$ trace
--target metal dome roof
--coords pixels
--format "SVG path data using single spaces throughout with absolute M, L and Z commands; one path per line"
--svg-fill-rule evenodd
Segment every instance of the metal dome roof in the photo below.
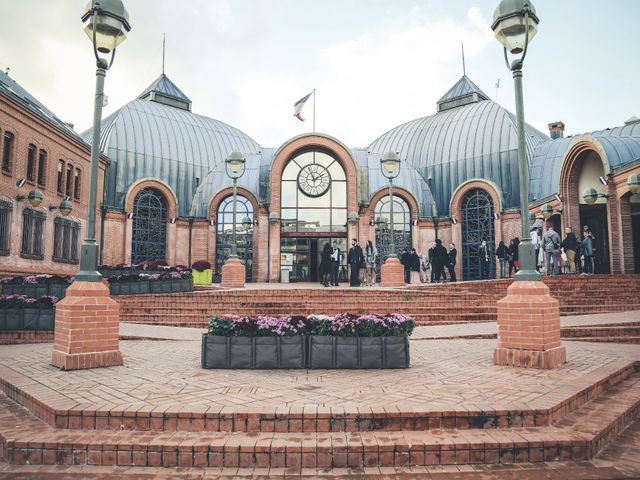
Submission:
M 530 201 L 536 201 L 544 199 L 558 193 L 560 188 L 560 176 L 563 160 L 572 143 L 586 138 L 600 144 L 606 155 L 609 167 L 613 171 L 605 173 L 611 173 L 635 161 L 640 161 L 640 122 L 619 127 L 596 131 L 590 133 L 552 140 L 536 146 L 530 166 Z
M 414 120 L 392 129 L 375 140 L 367 149 L 372 153 L 381 154 L 387 151 L 399 152 L 402 160 L 415 168 L 424 179 L 432 177 L 432 192 L 436 200 L 437 210 L 440 215 L 449 214 L 449 204 L 453 191 L 465 181 L 476 178 L 482 178 L 493 182 L 500 187 L 503 198 L 503 208 L 514 208 L 519 206 L 519 189 L 517 151 L 517 133 L 515 116 L 495 102 L 483 99 L 479 92 L 461 88 L 459 97 L 444 96 L 449 103 L 457 98 L 472 102 L 430 116 Z M 528 160 L 532 158 L 535 145 L 550 140 L 547 136 L 527 124 L 525 129 Z M 464 84 L 471 85 L 477 89 L 471 81 Z M 470 93 L 476 95 L 469 100 Z
M 247 135 L 237 129 L 217 120 L 194 114 L 186 110 L 147 100 L 134 100 L 104 119 L 102 123 L 100 147 L 112 162 L 106 173 L 105 205 L 122 208 L 126 193 L 132 184 L 140 179 L 151 178 L 163 181 L 173 189 L 178 199 L 178 215 L 188 216 L 193 196 L 199 183 L 226 158 L 229 152 L 236 150 L 248 155 L 260 151 L 260 146 Z M 83 133 L 83 138 L 91 142 L 91 129 Z

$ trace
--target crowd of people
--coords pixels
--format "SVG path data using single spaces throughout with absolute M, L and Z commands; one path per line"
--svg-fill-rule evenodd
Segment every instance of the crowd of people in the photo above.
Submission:
M 531 240 L 536 251 L 537 271 L 544 271 L 547 275 L 570 274 L 594 274 L 595 240 L 591 231 L 585 227 L 579 240 L 570 228 L 566 228 L 563 240 L 551 225 L 542 236 L 537 228 L 531 230 Z M 448 250 L 443 244 L 441 239 L 436 239 L 425 255 L 418 254 L 415 248 L 405 248 L 400 257 L 400 262 L 404 268 L 404 279 L 407 284 L 450 282 L 456 282 L 457 250 L 454 243 L 450 243 Z M 521 240 L 517 236 L 509 241 L 509 246 L 502 240 L 494 250 L 484 239 L 478 249 L 478 256 L 480 279 L 493 278 L 492 269 L 497 259 L 497 278 L 511 278 L 520 268 L 518 248 Z M 374 286 L 376 282 L 378 261 L 378 250 L 369 239 L 363 249 L 357 239 L 353 238 L 347 254 L 347 263 L 349 267 L 349 281 L 351 286 Z M 320 256 L 320 283 L 326 287 L 339 285 L 338 280 L 343 253 L 338 246 L 337 241 L 325 243 Z

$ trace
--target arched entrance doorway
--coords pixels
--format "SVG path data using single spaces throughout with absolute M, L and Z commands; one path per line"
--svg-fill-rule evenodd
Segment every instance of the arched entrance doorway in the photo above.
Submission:
M 167 202 L 165 196 L 158 190 L 154 188 L 144 188 L 138 192 L 134 200 L 132 239 L 132 263 L 136 264 L 143 261 L 166 260 Z
M 252 278 L 253 257 L 253 207 L 251 201 L 247 198 L 237 194 L 237 200 L 235 222 L 236 230 L 237 254 L 245 266 L 246 282 L 251 282 Z M 221 201 L 218 207 L 216 224 L 217 228 L 216 241 L 216 260 L 214 281 L 219 282 L 223 264 L 231 254 L 233 243 L 233 227 L 234 223 L 233 208 L 233 196 L 228 196 Z M 248 227 L 243 226 L 242 222 L 245 217 L 251 218 L 252 222 Z
M 393 195 L 393 215 L 394 231 L 390 231 L 391 209 L 390 196 L 385 196 L 378 201 L 375 207 L 375 220 L 382 219 L 384 223 L 376 223 L 375 238 L 375 242 L 378 253 L 377 263 L 376 267 L 377 277 L 376 282 L 380 281 L 381 266 L 391 253 L 390 249 L 392 234 L 394 241 L 396 254 L 399 258 L 403 250 L 412 246 L 411 225 L 411 214 L 409 206 L 405 200 L 401 196 Z
M 602 182 L 606 178 L 602 160 L 596 151 L 588 149 L 578 154 L 570 169 L 568 185 L 570 202 L 578 205 L 578 216 L 574 215 L 570 220 L 572 228 L 580 238 L 585 230 L 591 231 L 594 238 L 594 273 L 610 273 L 609 217 L 608 200 L 605 195 L 606 189 Z M 590 204 L 583 197 L 583 192 L 588 188 L 594 188 L 600 195 L 596 201 Z
M 483 189 L 475 188 L 466 193 L 462 199 L 461 210 L 462 236 L 462 271 L 464 280 L 480 280 L 480 267 L 479 248 L 482 242 L 486 240 L 490 253 L 495 250 L 494 204 L 491 195 Z M 495 261 L 489 261 L 489 278 L 495 278 Z
M 328 150 L 312 149 L 298 152 L 291 157 L 282 171 L 281 182 L 281 210 L 280 267 L 283 278 L 288 275 L 288 280 L 293 282 L 306 281 L 319 281 L 319 271 L 320 253 L 324 244 L 335 240 L 343 253 L 340 270 L 343 281 L 346 273 L 347 229 L 347 181 L 344 167 Z

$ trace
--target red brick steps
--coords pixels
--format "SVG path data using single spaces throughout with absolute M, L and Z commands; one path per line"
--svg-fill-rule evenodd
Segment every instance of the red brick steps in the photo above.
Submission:
M 329 432 L 316 431 L 283 433 L 277 432 L 160 432 L 54 429 L 0 394 L 0 457 L 12 464 L 156 466 L 169 467 L 194 467 L 285 468 L 295 471 L 304 468 L 360 468 L 369 466 L 400 467 L 415 465 L 491 464 L 569 460 L 577 461 L 590 459 L 638 416 L 640 409 L 640 375 L 634 374 L 566 416 L 555 425 L 533 428 L 461 429 L 440 429 L 405 431 Z

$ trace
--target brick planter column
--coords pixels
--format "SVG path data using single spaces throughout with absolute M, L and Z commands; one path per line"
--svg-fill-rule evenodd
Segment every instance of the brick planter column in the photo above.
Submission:
M 239 258 L 235 258 L 228 258 L 222 267 L 221 275 L 221 287 L 237 288 L 241 288 L 245 286 L 245 266 Z
M 63 370 L 83 369 L 123 365 L 122 355 L 119 349 L 119 333 L 120 311 L 119 304 L 109 296 L 109 288 L 101 282 L 84 282 L 76 281 L 67 289 L 65 298 L 56 304 L 54 344 L 51 364 Z
M 549 289 L 542 281 L 515 281 L 508 287 L 507 296 L 497 302 L 498 326 L 498 347 L 494 350 L 493 363 L 497 365 L 544 369 L 556 368 L 566 362 L 566 349 L 560 342 L 560 322 L 559 301 L 549 295 Z
M 400 287 L 405 285 L 404 278 L 404 268 L 397 257 L 389 257 L 381 267 L 381 279 L 380 286 L 385 287 Z

